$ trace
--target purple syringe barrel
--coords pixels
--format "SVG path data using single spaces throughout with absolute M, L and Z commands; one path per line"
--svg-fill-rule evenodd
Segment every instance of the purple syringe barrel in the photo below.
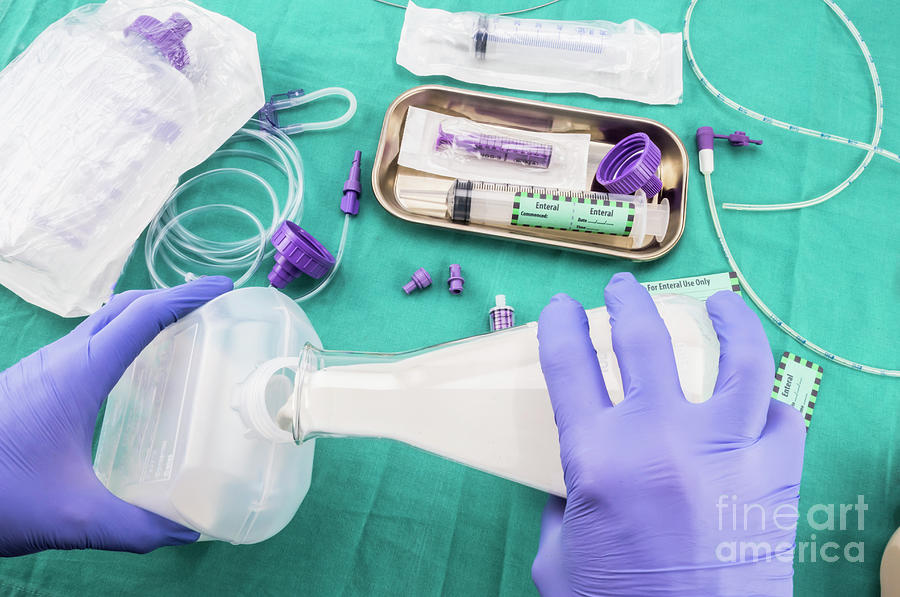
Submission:
M 517 163 L 545 169 L 549 167 L 552 155 L 552 145 L 494 135 L 475 133 L 450 133 L 440 127 L 434 149 L 439 150 L 446 147 L 458 149 L 481 158 Z

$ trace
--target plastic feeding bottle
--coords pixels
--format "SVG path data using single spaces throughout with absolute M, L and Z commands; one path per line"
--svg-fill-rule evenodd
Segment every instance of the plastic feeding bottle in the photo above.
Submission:
M 535 323 L 407 353 L 391 354 L 324 351 L 309 321 L 297 304 L 275 289 L 243 288 L 217 298 L 161 332 L 131 365 L 109 397 L 94 467 L 101 481 L 117 496 L 201 532 L 203 537 L 249 544 L 271 537 L 289 522 L 309 489 L 315 437 L 378 437 L 398 440 L 484 471 L 559 495 L 565 495 L 556 425 L 539 364 Z M 682 387 L 688 400 L 699 402 L 711 396 L 717 374 L 718 342 L 701 300 L 670 295 L 653 298 L 671 334 Z M 605 308 L 588 310 L 591 332 L 612 401 L 620 402 L 623 392 Z
M 203 533 L 203 537 L 238 543 L 255 543 L 274 535 L 290 521 L 310 486 L 314 443 L 294 444 L 291 434 L 276 427 L 273 417 L 293 388 L 293 372 L 266 369 L 271 360 L 300 354 L 306 344 L 319 345 L 319 339 L 304 312 L 289 297 L 272 288 L 249 287 L 227 293 L 165 329 L 132 364 L 109 395 L 94 464 L 99 479 L 118 497 Z

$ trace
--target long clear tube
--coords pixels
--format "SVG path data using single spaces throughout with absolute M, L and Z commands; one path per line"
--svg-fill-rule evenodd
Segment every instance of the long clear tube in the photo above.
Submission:
M 877 146 L 883 127 L 883 108 L 881 88 L 873 59 L 858 31 L 843 11 L 831 0 L 823 0 L 840 18 L 856 40 L 867 62 L 875 93 L 876 103 L 876 124 L 872 143 L 868 144 L 794 125 L 757 113 L 735 102 L 717 90 L 702 73 L 694 58 L 690 42 L 689 31 L 691 17 L 698 0 L 691 0 L 684 21 L 684 36 L 685 50 L 692 69 L 705 88 L 718 99 L 730 107 L 757 120 L 792 131 L 864 149 L 867 151 L 865 158 L 853 173 L 839 185 L 824 195 L 802 202 L 772 205 L 723 204 L 723 208 L 761 211 L 795 209 L 817 204 L 823 202 L 837 194 L 853 182 L 866 167 L 875 153 L 900 163 L 900 156 Z M 900 377 L 900 370 L 870 366 L 837 355 L 815 344 L 793 329 L 770 309 L 755 292 L 739 268 L 729 248 L 720 223 L 714 197 L 710 174 L 704 174 L 708 204 L 716 234 L 731 268 L 736 274 L 751 300 L 776 326 L 803 346 L 831 361 L 854 370 L 881 376 Z
M 315 286 L 303 295 L 294 300 L 299 304 L 306 301 L 316 296 L 327 287 L 334 277 L 340 266 L 343 256 L 347 239 L 350 219 L 350 213 L 345 215 L 341 238 L 334 265 L 329 273 L 322 282 Z
M 218 168 L 200 173 L 181 184 L 175 189 L 165 207 L 149 226 L 145 246 L 145 258 L 153 285 L 157 288 L 169 287 L 159 275 L 156 264 L 160 258 L 175 272 L 187 279 L 195 275 L 177 266 L 176 260 L 197 266 L 206 272 L 211 270 L 220 273 L 242 271 L 242 275 L 234 282 L 236 287 L 243 285 L 258 268 L 262 260 L 274 254 L 274 248 L 266 249 L 266 243 L 281 222 L 286 219 L 296 220 L 302 218 L 303 196 L 303 169 L 299 152 L 288 136 L 278 130 L 245 127 L 239 130 L 212 157 L 242 156 L 258 160 L 273 166 L 286 176 L 288 184 L 287 195 L 283 207 L 271 185 L 253 171 L 237 168 Z M 244 176 L 262 187 L 272 204 L 272 220 L 266 227 L 255 214 L 247 210 L 223 204 L 204 205 L 178 213 L 178 198 L 201 181 L 228 175 Z M 213 210 L 228 209 L 248 219 L 257 230 L 252 236 L 232 241 L 217 241 L 204 238 L 184 227 L 183 220 Z M 275 156 L 259 151 L 227 148 L 231 144 L 246 140 L 254 140 L 262 143 Z M 259 120 L 251 119 L 249 123 L 259 125 Z
M 719 241 L 732 270 L 736 272 L 742 288 L 762 312 L 781 330 L 805 347 L 831 361 L 858 371 L 883 376 L 900 377 L 900 370 L 870 366 L 836 355 L 812 342 L 796 331 L 780 318 L 770 309 L 766 305 L 753 289 L 737 265 L 725 239 L 720 223 L 715 203 L 711 181 L 711 174 L 704 174 L 708 203 L 714 227 Z
M 289 186 L 283 206 L 271 185 L 259 175 L 248 170 L 230 167 L 213 169 L 198 174 L 179 185 L 173 192 L 164 208 L 149 226 L 145 243 L 145 260 L 154 288 L 169 287 L 159 274 L 157 264 L 160 259 L 173 271 L 187 281 L 197 276 L 178 264 L 196 265 L 202 272 L 226 273 L 243 272 L 235 281 L 235 287 L 241 287 L 257 271 L 264 259 L 270 258 L 275 250 L 267 242 L 283 220 L 300 221 L 303 210 L 303 168 L 299 152 L 289 136 L 280 130 L 262 126 L 260 120 L 250 119 L 250 126 L 240 129 L 212 157 L 243 157 L 258 160 L 275 168 L 286 177 Z M 253 212 L 235 205 L 217 203 L 192 208 L 182 212 L 178 210 L 178 197 L 200 182 L 215 177 L 238 175 L 245 177 L 261 187 L 271 202 L 272 218 L 267 228 Z M 257 231 L 250 236 L 234 241 L 220 241 L 205 238 L 190 231 L 184 224 L 184 220 L 212 210 L 228 211 L 248 219 Z M 325 130 L 341 126 L 354 115 L 357 104 L 355 96 L 345 88 L 331 87 L 311 92 L 292 104 L 296 106 L 327 96 L 338 95 L 348 100 L 349 108 L 342 116 L 328 121 L 291 125 L 287 128 L 296 132 Z M 340 243 L 334 267 L 320 283 L 295 300 L 302 303 L 323 291 L 334 277 L 341 263 L 347 239 L 350 217 L 345 217 Z M 269 152 L 229 148 L 234 142 L 252 140 L 262 143 Z
M 690 40 L 690 24 L 694 9 L 699 0 L 692 0 L 685 15 L 683 30 L 684 44 L 688 62 L 701 83 L 712 95 L 728 106 L 741 113 L 760 121 L 783 129 L 866 150 L 866 155 L 858 167 L 844 180 L 831 190 L 817 197 L 799 202 L 763 205 L 755 204 L 723 203 L 722 208 L 743 211 L 768 211 L 797 209 L 821 203 L 835 196 L 845 189 L 866 169 L 874 154 L 879 154 L 900 164 L 900 155 L 882 148 L 878 146 L 883 128 L 883 110 L 882 89 L 873 58 L 859 32 L 846 15 L 832 0 L 822 0 L 842 21 L 856 41 L 866 61 L 874 90 L 876 121 L 872 141 L 868 143 L 788 123 L 760 113 L 737 103 L 723 94 L 705 77 L 695 59 Z

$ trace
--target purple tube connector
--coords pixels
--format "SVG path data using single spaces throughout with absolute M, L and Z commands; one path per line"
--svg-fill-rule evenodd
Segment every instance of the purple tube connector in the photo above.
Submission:
M 449 133 L 440 126 L 435 144 L 435 149 L 440 150 L 446 147 L 457 149 L 480 158 L 517 163 L 545 169 L 550 166 L 552 155 L 552 145 L 525 141 L 512 138 L 474 133 Z
M 357 215 L 359 210 L 359 199 L 361 192 L 360 171 L 361 153 L 358 149 L 354 154 L 354 157 L 348 177 L 343 187 L 343 194 L 340 206 L 341 210 L 346 214 Z
M 713 149 L 714 139 L 727 139 L 732 146 L 746 146 L 752 144 L 762 145 L 764 141 L 750 139 L 748 135 L 742 131 L 737 131 L 728 135 L 723 135 L 715 134 L 712 127 L 707 126 L 698 128 L 697 133 L 697 141 L 698 149 Z
M 456 295 L 461 294 L 463 290 L 464 280 L 461 273 L 461 266 L 458 264 L 453 264 L 449 266 L 449 277 L 447 281 L 449 286 L 449 293 Z
M 287 134 L 292 134 L 291 125 L 287 127 L 283 127 L 279 124 L 278 111 L 290 108 L 297 104 L 299 98 L 303 97 L 305 93 L 303 89 L 296 89 L 286 92 L 272 95 L 269 99 L 259 111 L 257 117 L 260 122 L 260 128 L 281 129 Z
M 402 287 L 407 296 L 417 289 L 424 289 L 432 284 L 432 279 L 428 273 L 424 268 L 420 268 L 412 274 L 410 282 L 409 282 Z
M 656 174 L 661 161 L 661 152 L 645 133 L 638 132 L 628 136 L 620 141 L 602 158 L 596 173 L 596 181 L 610 192 L 618 194 L 632 194 L 641 188 L 648 199 L 660 193 L 663 186 Z
M 742 131 L 736 131 L 729 135 L 719 135 L 715 133 L 712 127 L 708 126 L 698 127 L 696 134 L 696 141 L 699 154 L 699 165 L 700 171 L 704 174 L 711 174 L 714 170 L 714 143 L 715 139 L 726 139 L 733 147 L 744 147 L 753 144 L 762 145 L 764 141 L 750 139 L 748 135 Z

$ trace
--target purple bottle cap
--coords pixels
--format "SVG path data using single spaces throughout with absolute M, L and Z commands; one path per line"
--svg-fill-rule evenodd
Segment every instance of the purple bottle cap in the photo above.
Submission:
M 655 175 L 661 160 L 661 152 L 645 133 L 634 133 L 619 141 L 601 160 L 596 173 L 596 180 L 611 193 L 624 194 L 631 194 L 642 188 L 649 199 L 662 191 L 662 181 Z
M 461 273 L 461 266 L 458 264 L 453 264 L 449 266 L 449 277 L 447 281 L 449 286 L 449 291 L 451 294 L 458 295 L 463 291 L 464 279 Z
M 417 289 L 422 289 L 432 285 L 432 279 L 428 273 L 424 268 L 420 268 L 412 274 L 410 282 L 404 285 L 403 288 L 404 292 L 408 295 Z
M 184 37 L 192 30 L 192 23 L 181 13 L 174 12 L 165 22 L 161 22 L 157 19 L 148 15 L 142 15 L 136 18 L 124 31 L 126 37 L 133 33 L 138 35 L 154 46 L 166 59 L 173 67 L 180 71 L 190 63 L 188 54 L 183 41 Z
M 306 231 L 289 220 L 285 220 L 272 236 L 271 241 L 276 250 L 274 259 L 276 263 L 268 275 L 268 279 L 273 286 L 280 289 L 303 273 L 315 279 L 323 277 L 334 265 L 335 259 L 327 249 Z
M 353 215 L 357 215 L 359 210 L 359 197 L 361 193 L 360 171 L 361 153 L 358 149 L 354 154 L 354 158 L 348 178 L 343 187 L 343 195 L 340 206 L 341 210 L 345 213 Z

